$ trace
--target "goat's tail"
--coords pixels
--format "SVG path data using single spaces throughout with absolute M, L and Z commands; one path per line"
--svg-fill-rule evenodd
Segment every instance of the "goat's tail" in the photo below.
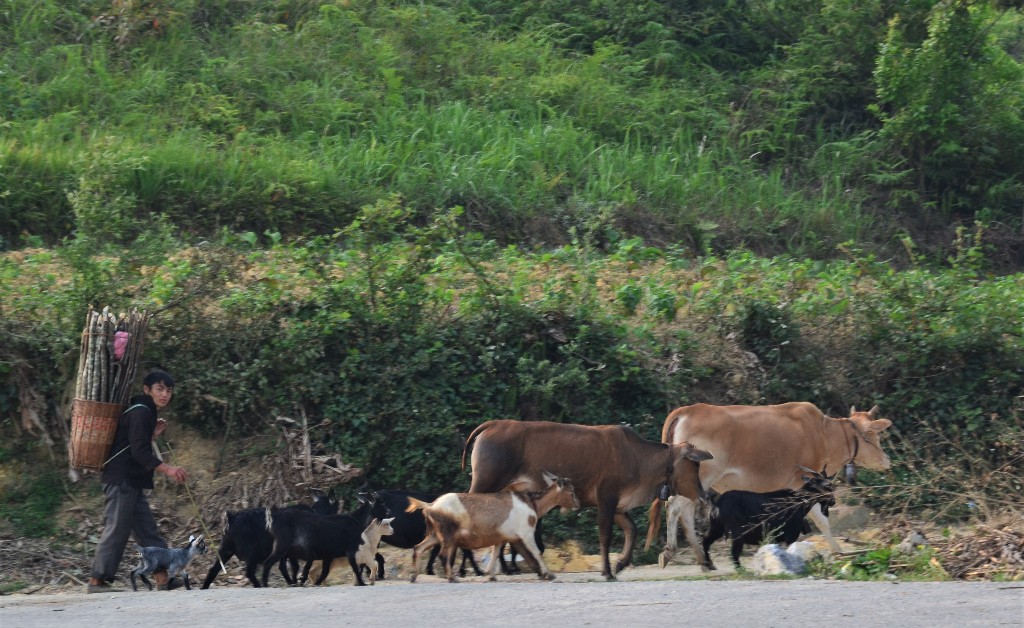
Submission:
M 405 512 L 409 513 L 417 511 L 425 508 L 431 505 L 429 502 L 425 502 L 412 497 L 408 497 L 409 505 L 406 509 Z
M 650 508 L 649 521 L 650 521 L 644 549 L 645 551 L 649 549 L 660 527 L 661 519 L 662 501 L 656 498 L 652 503 Z
M 265 510 L 265 527 L 268 532 L 272 532 L 273 519 L 271 507 L 267 506 Z
M 461 462 L 461 468 L 465 470 L 466 462 L 466 457 L 472 442 L 477 436 L 491 426 L 492 421 L 488 421 L 475 428 L 474 430 L 469 436 L 466 441 L 463 452 Z

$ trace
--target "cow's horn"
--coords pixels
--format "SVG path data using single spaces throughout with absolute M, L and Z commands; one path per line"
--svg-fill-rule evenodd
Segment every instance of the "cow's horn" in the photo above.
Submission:
M 852 416 L 852 415 L 856 413 L 856 410 L 855 405 L 851 405 L 850 415 Z
M 870 419 L 874 419 L 877 414 L 879 410 L 879 409 L 878 405 L 874 405 L 871 409 L 868 414 Z
M 817 477 L 821 475 L 819 472 L 813 470 L 801 465 L 797 465 L 801 470 L 810 474 Z

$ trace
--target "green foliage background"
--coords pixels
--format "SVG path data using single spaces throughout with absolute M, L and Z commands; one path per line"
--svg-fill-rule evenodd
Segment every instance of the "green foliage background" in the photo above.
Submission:
M 936 509 L 946 516 L 966 516 L 968 500 L 995 509 L 1019 495 L 1024 376 L 1022 280 L 1022 24 L 1019 7 L 992 1 L 852 2 L 848 0 L 690 3 L 306 0 L 2 1 L 0 14 L 0 426 L 23 447 L 0 450 L 4 458 L 59 467 L 83 315 L 88 304 L 158 310 L 145 361 L 176 373 L 179 419 L 213 436 L 261 434 L 277 415 L 309 414 L 319 443 L 365 469 L 373 486 L 442 490 L 468 485 L 459 463 L 464 436 L 483 420 L 506 417 L 588 423 L 628 422 L 654 440 L 669 409 L 689 402 L 768 403 L 807 398 L 834 416 L 877 403 L 896 426 L 892 446 L 900 463 L 890 476 L 867 477 L 878 507 Z M 7 490 L 0 498 L 14 504 L 24 496 Z

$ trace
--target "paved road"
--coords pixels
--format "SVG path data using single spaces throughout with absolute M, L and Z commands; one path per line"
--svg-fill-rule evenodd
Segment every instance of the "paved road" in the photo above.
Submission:
M 507 625 L 522 626 L 633 626 L 690 625 L 706 627 L 756 626 L 760 628 L 805 626 L 817 628 L 888 626 L 934 628 L 938 626 L 1024 626 L 1024 583 L 867 583 L 816 580 L 700 581 L 541 582 L 527 580 L 492 583 L 469 581 L 452 584 L 441 582 L 391 582 L 358 588 L 350 585 L 297 589 L 216 588 L 209 590 L 102 594 L 15 595 L 0 597 L 0 627 L 9 628 L 28 626 L 104 627 L 111 626 L 315 626 L 320 625 L 455 626 Z

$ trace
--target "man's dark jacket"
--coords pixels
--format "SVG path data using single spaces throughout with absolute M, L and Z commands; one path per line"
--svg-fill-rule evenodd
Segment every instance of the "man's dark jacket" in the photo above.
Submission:
M 103 484 L 119 485 L 123 481 L 133 488 L 140 489 L 153 489 L 154 469 L 162 463 L 154 453 L 151 445 L 157 421 L 157 409 L 151 396 L 143 394 L 132 398 L 128 410 L 120 416 L 110 454 L 112 458 L 103 468 L 101 479 Z

